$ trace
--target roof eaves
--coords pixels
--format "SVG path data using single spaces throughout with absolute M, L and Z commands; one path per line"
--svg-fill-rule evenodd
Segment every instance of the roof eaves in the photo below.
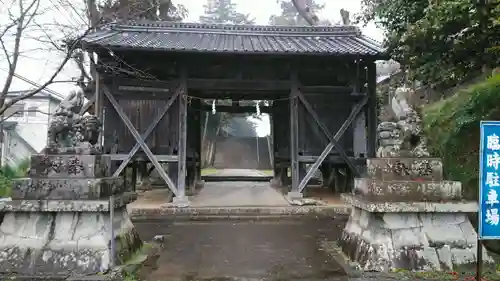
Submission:
M 354 36 L 361 35 L 360 29 L 355 26 L 318 26 L 314 27 L 306 26 L 279 26 L 245 25 L 215 24 L 187 23 L 163 22 L 149 22 L 131 22 L 111 25 L 109 29 L 117 31 L 140 32 L 169 32 L 192 33 L 205 33 L 226 34 L 247 35 L 300 36 L 309 36 L 311 37 L 320 35 L 331 36 L 347 35 Z

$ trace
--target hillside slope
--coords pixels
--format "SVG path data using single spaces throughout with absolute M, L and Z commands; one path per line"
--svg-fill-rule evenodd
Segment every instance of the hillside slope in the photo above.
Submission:
M 462 181 L 464 194 L 467 199 L 477 199 L 478 195 L 479 153 L 479 124 L 481 120 L 500 120 L 500 74 L 496 73 L 492 76 L 457 92 L 448 98 L 424 107 L 422 111 L 425 134 L 428 138 L 431 155 L 443 158 L 445 174 L 448 179 Z

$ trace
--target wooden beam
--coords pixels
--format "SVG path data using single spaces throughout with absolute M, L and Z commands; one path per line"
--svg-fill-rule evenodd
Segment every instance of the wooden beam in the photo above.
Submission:
M 96 99 L 96 95 L 94 94 L 84 105 L 81 109 L 79 114 L 82 115 L 83 115 L 89 110 L 91 106 L 95 104 Z
M 227 91 L 245 89 L 255 90 L 262 91 L 269 91 L 290 90 L 290 82 L 281 80 L 250 80 L 228 79 L 201 79 L 191 78 L 187 80 L 187 87 L 192 89 L 203 90 L 223 90 Z
M 350 114 L 341 127 L 334 136 L 331 135 L 327 127 L 321 122 L 316 114 L 308 102 L 307 102 L 299 92 L 299 97 L 308 112 L 309 112 L 328 138 L 330 142 L 325 148 L 321 154 L 316 161 L 309 170 L 299 185 L 299 190 L 300 192 L 304 189 L 308 182 L 312 177 L 319 167 L 323 161 L 329 154 L 335 146 L 340 155 L 348 165 L 355 175 L 359 177 L 360 175 L 355 165 L 351 160 L 346 154 L 342 147 L 338 143 L 338 142 L 347 129 L 351 124 L 356 117 L 363 108 L 366 103 L 368 98 L 366 97 L 352 110 Z
M 306 156 L 302 155 L 298 157 L 300 162 L 309 163 L 315 163 L 320 156 Z M 322 161 L 345 163 L 345 161 L 341 156 L 329 155 Z M 349 159 L 356 164 L 362 164 L 366 163 L 366 158 L 358 157 L 349 157 Z
M 239 113 L 255 113 L 256 111 L 256 107 L 254 106 L 238 106 L 220 105 L 216 105 L 216 111 L 218 112 Z M 265 106 L 260 106 L 260 112 L 263 113 L 271 113 L 271 107 Z M 205 104 L 201 105 L 201 110 L 209 112 L 213 111 L 212 110 L 212 106 L 210 105 Z
M 156 127 L 167 112 L 171 106 L 183 90 L 180 86 L 173 96 L 171 96 L 169 100 L 165 105 L 158 115 L 153 119 L 151 123 L 146 130 L 141 136 L 141 140 L 146 141 L 147 138 L 152 132 Z M 128 154 L 127 158 L 123 160 L 123 161 L 114 173 L 112 177 L 118 177 L 121 172 L 125 169 L 127 165 L 134 155 L 136 154 L 140 147 L 140 144 L 137 142 Z
M 168 187 L 172 190 L 173 194 L 177 195 L 177 189 L 172 181 L 154 155 L 149 148 L 141 138 L 140 134 L 137 131 L 130 120 L 123 111 L 123 110 L 120 106 L 107 87 L 103 85 L 104 94 L 105 94 L 107 98 L 114 108 L 133 136 L 140 145 L 142 149 L 157 170 L 162 179 L 167 183 Z
M 250 91 L 254 92 L 267 91 L 289 91 L 292 83 L 288 80 L 255 80 L 208 78 L 188 78 L 186 82 L 187 89 L 211 91 Z M 116 86 L 120 91 L 156 93 L 160 93 L 171 92 L 172 88 L 180 83 L 179 79 L 168 81 L 162 81 L 146 80 L 122 78 L 113 78 L 115 81 Z M 299 90 L 304 93 L 346 94 L 353 93 L 355 88 L 349 86 L 327 85 L 307 85 L 309 86 L 300 85 Z
M 156 159 L 160 162 L 177 162 L 178 160 L 178 156 L 176 155 L 155 155 Z M 112 161 L 124 161 L 128 158 L 128 154 L 105 154 L 103 155 L 110 156 Z M 150 161 L 146 155 L 137 155 L 137 154 L 132 157 L 133 160 L 142 162 L 146 161 L 146 162 Z
M 187 90 L 186 90 L 183 95 L 179 96 L 178 103 L 179 108 L 178 115 L 179 113 L 178 126 L 178 155 L 179 159 L 178 164 L 178 173 L 177 182 L 178 194 L 175 195 L 179 199 L 185 197 L 186 183 L 186 177 L 187 173 L 186 168 L 187 142 Z M 187 89 L 186 84 L 186 79 L 187 75 L 185 67 L 181 66 L 182 77 L 181 80 L 181 88 Z
M 377 128 L 378 124 L 377 101 L 377 96 L 376 89 L 377 91 L 376 82 L 376 66 L 374 62 L 369 62 L 367 69 L 367 82 L 368 102 L 366 110 L 367 134 L 367 153 L 369 158 L 373 158 L 376 156 L 377 144 Z
M 291 171 L 291 180 L 292 178 L 291 192 L 300 192 L 299 185 L 300 181 L 298 152 L 299 146 L 299 118 L 298 114 L 299 98 L 298 99 L 299 92 L 298 85 L 299 87 L 297 68 L 293 67 L 291 71 L 291 81 L 292 85 L 290 95 L 290 149 Z
M 336 94 L 348 94 L 356 92 L 354 91 L 353 87 L 345 86 L 339 86 L 323 85 L 321 86 L 300 86 L 299 89 L 303 94 L 311 93 L 315 93 Z
M 97 144 L 101 147 L 103 147 L 104 143 L 104 124 L 103 120 L 104 112 L 103 99 L 101 87 L 101 78 L 100 74 L 96 71 L 95 84 L 95 92 L 94 115 L 101 121 L 103 125 L 101 126 L 98 138 Z

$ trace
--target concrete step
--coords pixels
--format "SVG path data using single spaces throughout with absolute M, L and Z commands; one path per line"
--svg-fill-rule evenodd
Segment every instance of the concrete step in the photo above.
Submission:
M 275 207 L 260 207 L 256 206 L 252 207 L 209 207 L 169 208 L 134 208 L 129 211 L 132 219 L 133 220 L 167 219 L 174 220 L 222 220 L 233 219 L 244 220 L 267 219 L 273 219 L 294 218 L 306 216 L 317 217 L 332 217 L 338 215 L 347 215 L 350 211 L 350 207 L 342 204 L 337 205 L 315 206 L 297 206 Z

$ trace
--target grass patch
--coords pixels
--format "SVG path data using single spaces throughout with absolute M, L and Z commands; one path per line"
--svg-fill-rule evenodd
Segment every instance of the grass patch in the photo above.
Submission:
M 23 160 L 18 166 L 14 167 L 7 165 L 3 166 L 0 170 L 0 198 L 10 197 L 11 194 L 12 184 L 12 179 L 17 178 L 26 177 L 29 167 L 29 160 Z
M 205 168 L 201 170 L 201 175 L 203 176 L 213 174 L 217 172 L 217 169 L 213 168 Z
M 273 170 L 259 170 L 259 171 L 267 176 L 272 176 L 274 174 Z
M 479 126 L 481 120 L 500 120 L 500 74 L 495 74 L 490 77 L 465 89 L 460 90 L 451 97 L 424 107 L 422 111 L 424 130 L 428 140 L 429 150 L 433 156 L 441 157 L 443 161 L 445 176 L 450 179 L 461 181 L 463 186 L 463 194 L 466 199 L 476 200 L 478 196 L 479 152 L 479 145 L 480 141 Z

